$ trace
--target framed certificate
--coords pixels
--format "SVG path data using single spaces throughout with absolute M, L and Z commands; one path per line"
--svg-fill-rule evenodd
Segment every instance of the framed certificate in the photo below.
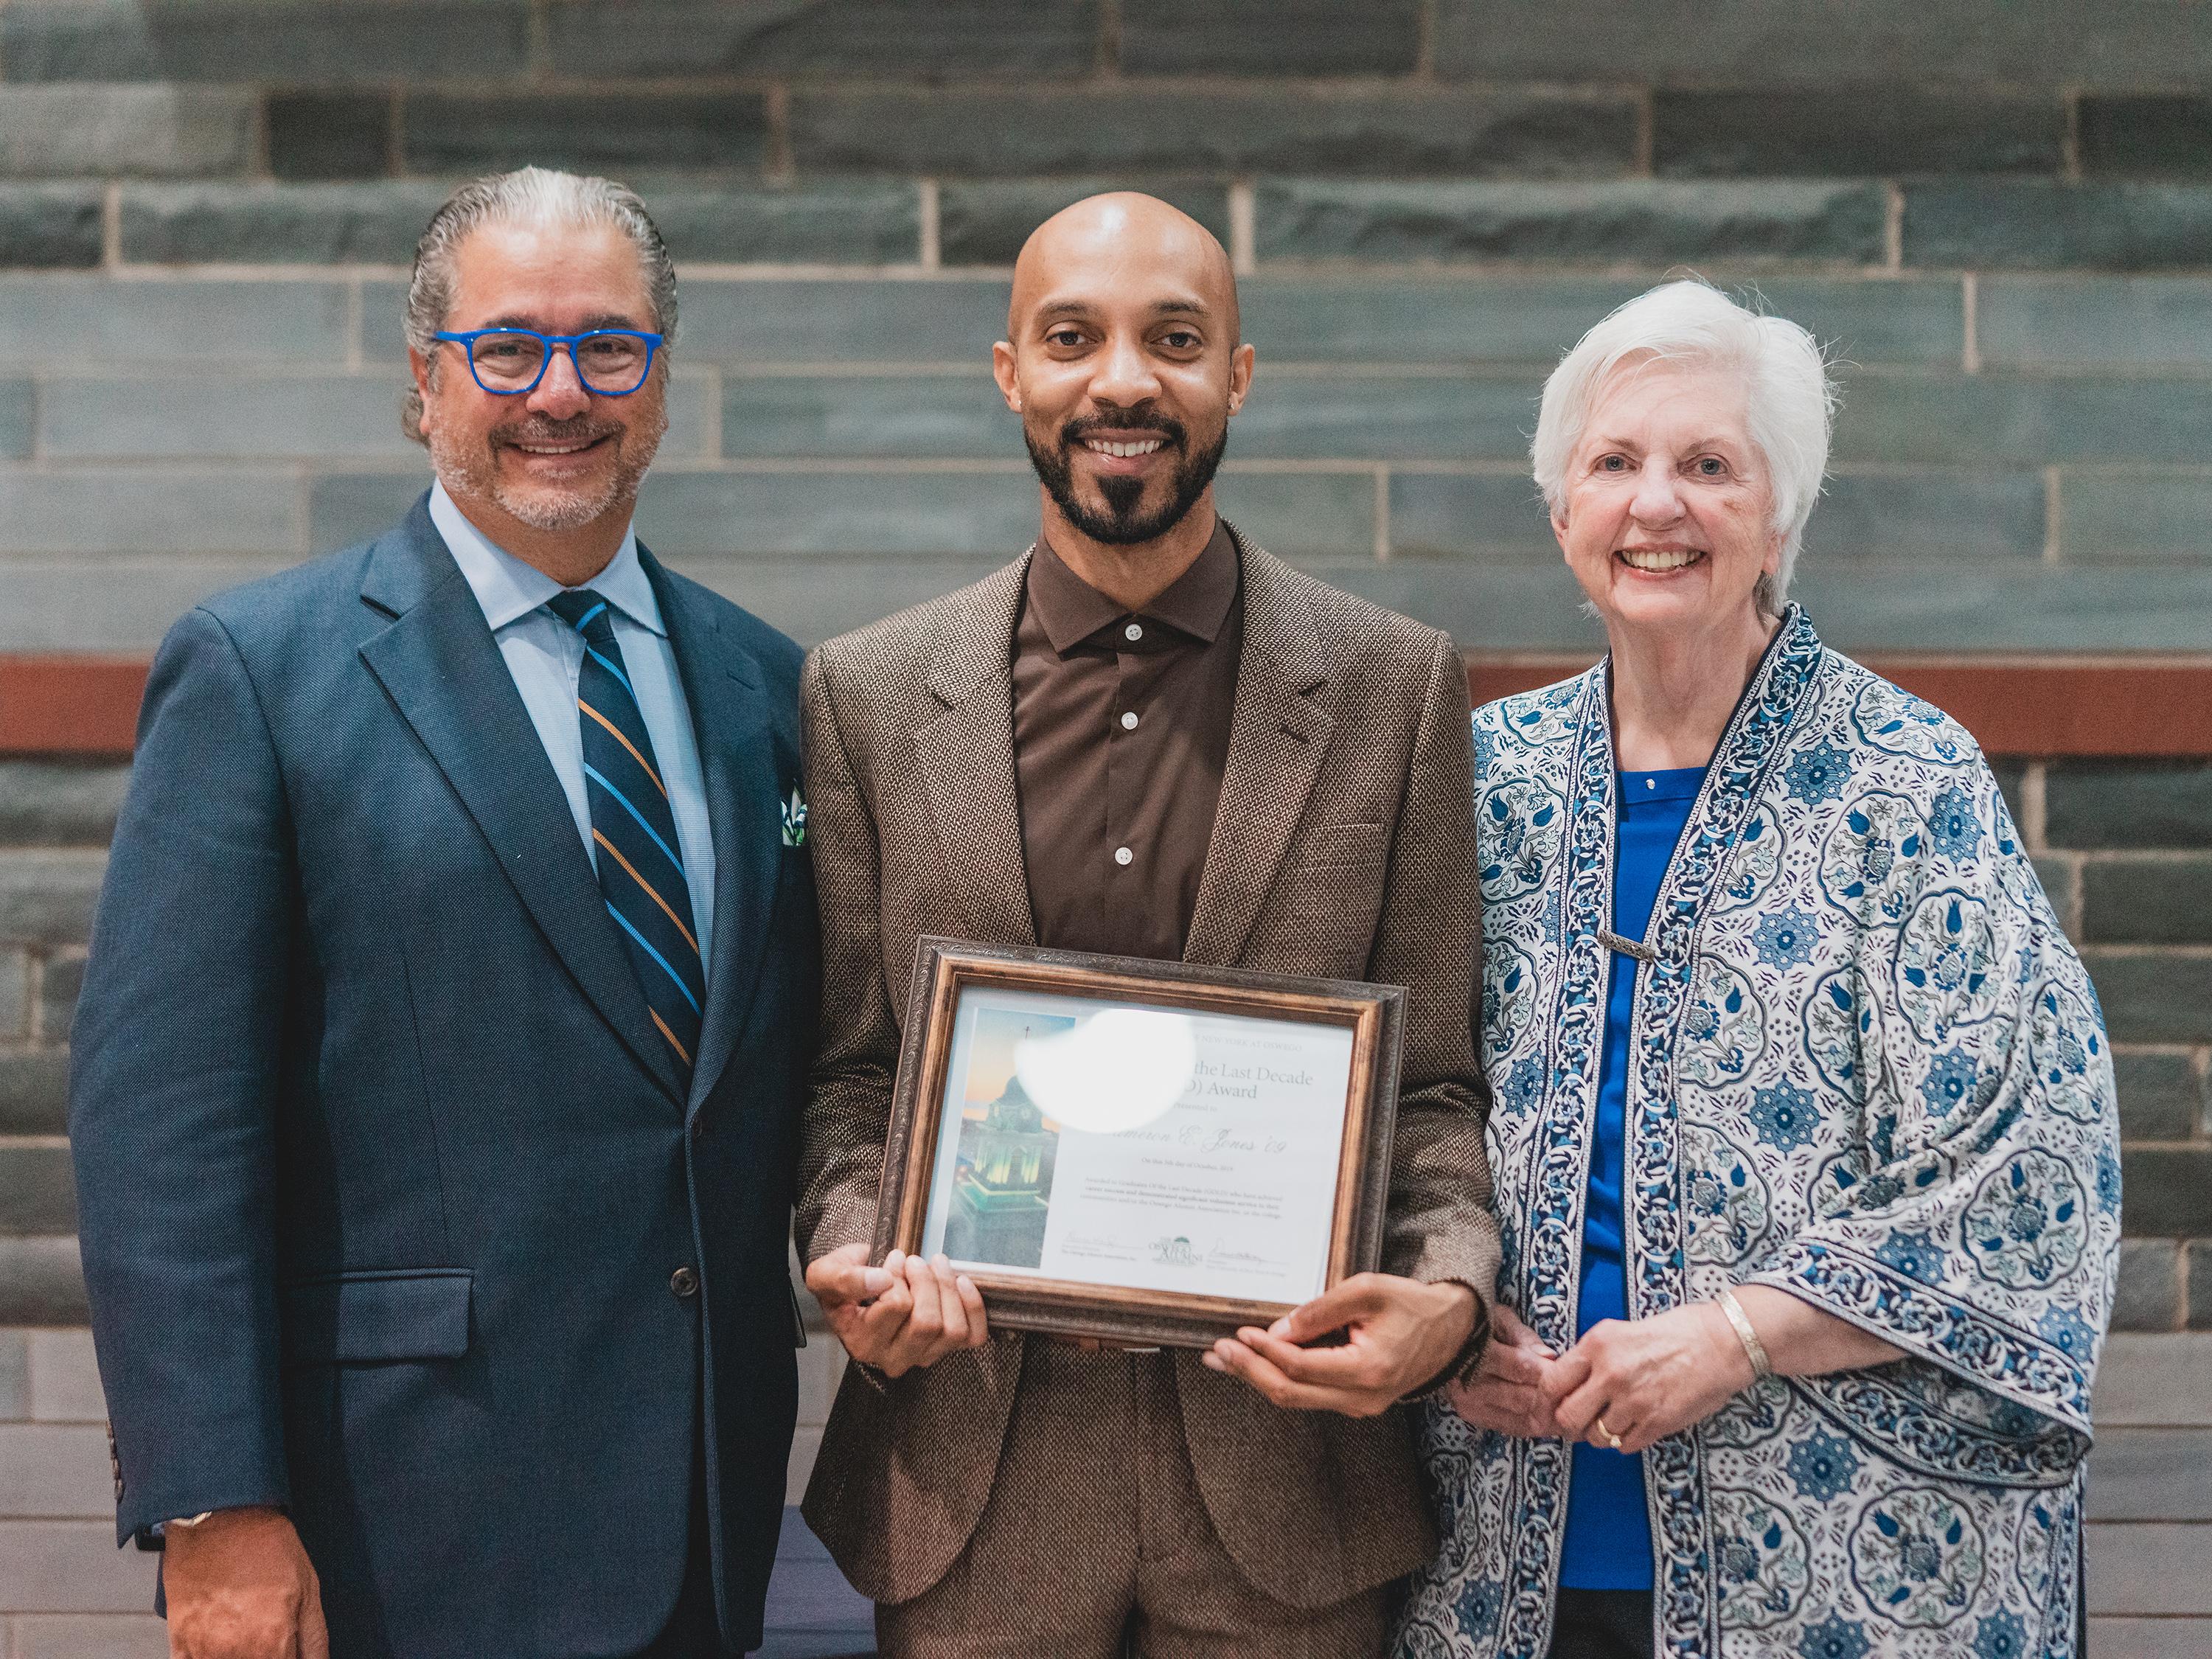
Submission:
M 872 1245 L 878 1263 L 893 1249 L 931 1257 L 941 1251 L 976 1283 L 993 1324 L 1132 1345 L 1201 1347 L 1244 1325 L 1264 1324 L 1378 1261 L 1387 1194 L 1405 992 L 1399 988 L 1308 980 L 1135 958 L 971 945 L 925 937 L 918 949 Z

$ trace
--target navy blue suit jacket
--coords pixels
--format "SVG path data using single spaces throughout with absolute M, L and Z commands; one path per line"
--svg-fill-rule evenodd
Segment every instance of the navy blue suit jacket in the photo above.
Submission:
M 286 1505 L 319 1572 L 335 1655 L 482 1659 L 633 1652 L 672 1612 L 684 1565 L 696 1432 L 702 1432 L 714 1577 L 726 1634 L 740 1648 L 757 1643 L 794 1414 L 796 1314 L 786 1267 L 797 1115 L 816 1031 L 820 957 L 809 855 L 787 844 L 781 809 L 800 775 L 795 644 L 645 555 L 696 729 L 716 852 L 714 947 L 696 1076 L 682 1089 L 602 899 L 565 797 L 470 588 L 419 502 L 402 525 L 369 544 L 210 599 L 174 627 L 154 665 L 75 1027 L 70 1118 L 87 1282 L 119 1462 L 119 1532 L 227 1505 Z

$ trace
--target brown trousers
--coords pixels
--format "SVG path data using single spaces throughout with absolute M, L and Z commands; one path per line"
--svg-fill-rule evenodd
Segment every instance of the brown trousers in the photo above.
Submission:
M 881 1659 L 1217 1659 L 1266 1653 L 1272 1659 L 1373 1659 L 1383 1650 L 1391 1601 L 1381 1588 L 1309 1613 L 1265 1597 L 1245 1581 L 1218 1541 L 1185 1450 L 1171 1360 L 1167 1354 L 1090 1351 L 1031 1337 L 996 1480 L 975 1534 L 942 1580 L 911 1601 L 878 1606 L 877 1627 Z

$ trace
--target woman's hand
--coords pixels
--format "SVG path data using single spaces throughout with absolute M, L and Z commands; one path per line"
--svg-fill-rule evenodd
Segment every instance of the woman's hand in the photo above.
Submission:
M 1470 1382 L 1449 1384 L 1445 1397 L 1462 1419 L 1477 1427 L 1523 1437 L 1548 1437 L 1561 1435 L 1541 1385 L 1559 1364 L 1558 1358 L 1508 1307 L 1493 1304 L 1492 1337 L 1486 1346 L 1474 1378 Z
M 1571 1352 L 1553 1364 L 1540 1385 L 1563 1437 L 1633 1454 L 1706 1419 L 1754 1380 L 1749 1358 L 1719 1306 L 1702 1301 L 1636 1322 L 1603 1321 L 1587 1332 Z

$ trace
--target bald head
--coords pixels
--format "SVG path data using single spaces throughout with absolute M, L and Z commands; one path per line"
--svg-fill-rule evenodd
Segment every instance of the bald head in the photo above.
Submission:
M 1041 305 L 1098 294 L 1149 295 L 1165 309 L 1177 308 L 1212 319 L 1223 343 L 1232 349 L 1241 338 L 1237 297 L 1231 261 L 1218 240 L 1200 222 L 1163 200 L 1137 192 L 1117 191 L 1075 202 L 1042 223 L 1027 240 L 1015 264 L 1007 338 L 1019 346 L 1026 323 L 1035 319 Z

